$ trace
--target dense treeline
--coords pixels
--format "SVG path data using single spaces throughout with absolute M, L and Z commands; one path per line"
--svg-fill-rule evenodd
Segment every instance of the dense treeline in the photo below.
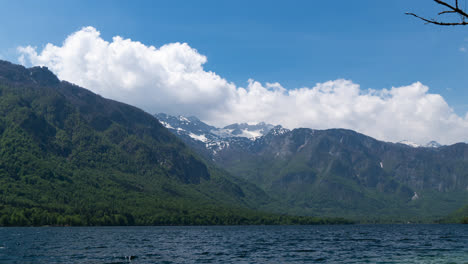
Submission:
M 135 216 L 129 213 L 118 213 L 100 210 L 96 212 L 51 212 L 38 208 L 22 209 L 7 207 L 1 209 L 0 226 L 113 226 L 152 225 L 156 226 L 167 225 L 307 225 L 330 224 L 350 224 L 353 222 L 339 218 L 321 218 L 264 214 L 253 212 L 238 211 L 236 212 L 219 210 L 216 214 L 207 213 L 202 210 L 194 212 L 165 213 Z

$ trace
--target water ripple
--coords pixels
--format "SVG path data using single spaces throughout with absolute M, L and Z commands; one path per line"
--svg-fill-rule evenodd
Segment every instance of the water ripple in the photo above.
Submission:
M 464 225 L 358 225 L 354 226 L 246 226 L 182 227 L 76 227 L 10 228 L 0 228 L 0 263 L 468 263 L 468 226 Z

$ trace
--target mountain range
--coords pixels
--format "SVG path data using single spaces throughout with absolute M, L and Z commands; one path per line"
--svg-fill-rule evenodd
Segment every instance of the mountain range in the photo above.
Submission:
M 269 195 L 288 204 L 289 212 L 333 216 L 344 216 L 356 219 L 409 219 L 416 221 L 423 219 L 440 219 L 464 205 L 468 203 L 468 145 L 463 142 L 446 147 L 432 141 L 423 147 L 405 142 L 393 143 L 380 141 L 350 130 L 340 129 L 317 130 L 305 128 L 300 128 L 291 130 L 263 123 L 255 125 L 235 124 L 220 129 L 206 124 L 195 117 L 172 116 L 158 113 L 156 117 L 171 131 L 204 157 L 234 175 L 257 185 Z M 248 137 L 241 135 L 256 135 Z M 229 132 L 222 134 L 218 131 Z
M 23 225 L 144 225 L 233 224 L 320 223 L 321 219 L 298 216 L 275 215 L 265 211 L 270 207 L 282 206 L 254 185 L 206 162 L 169 131 L 153 116 L 135 107 L 104 98 L 76 85 L 60 80 L 45 67 L 28 68 L 0 60 L 0 226 Z
M 174 116 L 163 113 L 155 114 L 155 116 L 161 123 L 173 133 L 181 137 L 190 137 L 195 140 L 205 143 L 207 148 L 215 152 L 217 148 L 222 148 L 231 140 L 243 140 L 242 137 L 252 141 L 267 134 L 272 128 L 288 131 L 288 129 L 284 128 L 280 125 L 277 126 L 263 122 L 255 124 L 240 123 L 236 123 L 220 128 L 206 124 L 196 117 L 194 116 L 186 117 L 181 115 L 177 116 Z M 407 140 L 402 140 L 397 143 L 417 148 L 421 147 L 426 148 L 438 148 L 444 146 L 434 140 L 422 145 Z
M 159 114 L 155 117 L 133 106 L 104 98 L 86 89 L 59 79 L 45 67 L 28 68 L 0 60 L 0 226 L 24 225 L 178 225 L 211 224 L 292 224 L 347 223 L 342 217 L 361 222 L 432 222 L 450 216 L 457 220 L 466 213 L 468 186 L 468 147 L 463 143 L 448 146 L 414 147 L 399 143 L 382 142 L 350 130 L 339 129 L 319 130 L 300 128 L 291 130 L 265 123 L 251 124 L 234 124 L 221 128 L 208 125 L 197 118 Z

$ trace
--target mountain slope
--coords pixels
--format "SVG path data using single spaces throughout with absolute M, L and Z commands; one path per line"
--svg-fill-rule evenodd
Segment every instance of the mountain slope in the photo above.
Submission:
M 462 207 L 457 210 L 451 214 L 445 219 L 444 219 L 440 222 L 455 223 L 459 223 L 468 224 L 468 203 Z
M 186 143 L 193 148 L 200 154 L 208 160 L 215 160 L 217 153 L 230 146 L 231 145 L 249 145 L 256 139 L 267 134 L 275 126 L 262 122 L 257 124 L 251 125 L 245 123 L 239 124 L 235 123 L 221 128 L 214 127 L 207 124 L 195 117 L 173 116 L 162 113 L 161 113 L 154 115 L 167 129 L 180 138 Z
M 240 219 L 258 219 L 263 215 L 246 208 L 256 208 L 272 200 L 260 190 L 241 180 L 228 180 L 222 171 L 206 164 L 152 116 L 134 107 L 103 98 L 85 89 L 57 79 L 47 68 L 35 67 L 29 69 L 0 60 L 0 225 L 83 224 L 170 224 L 215 223 L 235 223 Z
M 345 215 L 356 219 L 370 221 L 382 219 L 402 221 L 430 221 L 442 218 L 468 201 L 468 145 L 462 143 L 449 146 L 441 146 L 415 147 L 397 143 L 382 142 L 350 130 L 339 129 L 319 130 L 300 128 L 291 131 L 277 126 L 261 137 L 251 140 L 246 138 L 226 141 L 225 147 L 213 151 L 196 139 L 179 135 L 185 142 L 217 164 L 233 174 L 256 184 L 272 196 L 288 203 L 294 213 L 327 215 L 332 216 Z M 173 124 L 173 132 L 179 128 Z

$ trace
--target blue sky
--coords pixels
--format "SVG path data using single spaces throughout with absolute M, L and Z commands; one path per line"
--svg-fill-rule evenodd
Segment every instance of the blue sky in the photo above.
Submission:
M 237 85 L 246 86 L 250 77 L 261 83 L 278 82 L 285 88 L 313 87 L 317 83 L 343 78 L 360 85 L 362 89 L 382 89 L 409 85 L 418 81 L 430 88 L 429 93 L 440 94 L 459 116 L 464 116 L 468 110 L 468 54 L 464 49 L 468 49 L 468 27 L 440 27 L 429 25 L 403 14 L 409 11 L 432 17 L 440 10 L 431 0 L 403 0 L 381 1 L 370 0 L 302 1 L 241 1 L 1 1 L 0 20 L 0 58 L 17 62 L 19 55 L 16 47 L 29 45 L 37 47 L 39 52 L 48 42 L 60 46 L 66 37 L 86 26 L 92 26 L 100 32 L 103 39 L 109 41 L 117 35 L 157 47 L 169 43 L 179 42 L 186 43 L 208 58 L 203 66 L 205 70 L 212 71 Z

